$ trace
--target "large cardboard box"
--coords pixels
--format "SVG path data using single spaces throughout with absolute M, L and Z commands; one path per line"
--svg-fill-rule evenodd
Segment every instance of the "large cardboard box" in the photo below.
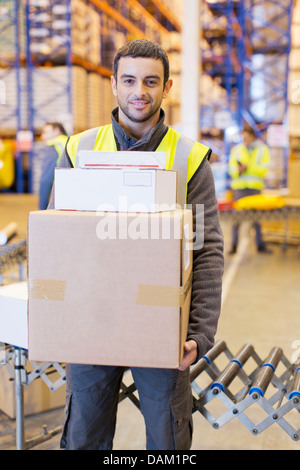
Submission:
M 192 212 L 188 210 L 177 210 L 152 214 L 75 212 L 53 210 L 32 212 L 29 216 L 28 256 L 29 294 L 29 360 L 148 367 L 177 368 L 182 359 L 184 342 L 186 338 L 189 317 L 192 277 Z
M 138 211 L 143 212 L 154 212 L 176 208 L 177 188 L 177 173 L 173 171 L 141 169 L 121 169 L 69 168 L 55 168 L 55 210 L 105 211 L 128 212 Z

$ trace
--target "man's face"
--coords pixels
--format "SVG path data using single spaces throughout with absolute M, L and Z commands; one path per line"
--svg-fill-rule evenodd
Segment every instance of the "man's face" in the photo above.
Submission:
M 153 119 L 158 118 L 162 101 L 167 95 L 173 82 L 169 79 L 164 87 L 164 71 L 162 61 L 149 58 L 140 58 L 122 57 L 119 62 L 117 77 L 117 81 L 112 76 L 112 83 L 113 93 L 117 98 L 119 106 L 119 120 L 130 127 L 130 123 L 147 123 Z
M 49 124 L 45 125 L 42 131 L 41 137 L 44 143 L 52 139 L 58 135 L 59 135 L 59 131 L 51 125 L 47 125 Z
M 253 144 L 251 143 L 253 143 L 255 139 L 255 135 L 253 135 L 253 134 L 246 131 L 245 131 L 242 133 L 243 137 L 243 141 L 246 146 L 249 146 Z

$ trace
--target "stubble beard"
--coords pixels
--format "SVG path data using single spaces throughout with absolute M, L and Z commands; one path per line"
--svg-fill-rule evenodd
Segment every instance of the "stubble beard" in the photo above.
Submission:
M 118 103 L 119 107 L 125 116 L 131 121 L 135 123 L 142 123 L 147 121 L 153 117 L 161 107 L 161 103 L 159 103 L 156 107 L 151 109 L 145 114 L 140 117 L 136 117 L 133 113 L 131 113 L 128 106 L 123 106 L 118 99 Z

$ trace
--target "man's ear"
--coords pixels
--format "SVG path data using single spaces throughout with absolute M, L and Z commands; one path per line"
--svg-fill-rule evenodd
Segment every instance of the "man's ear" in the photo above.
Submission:
M 117 85 L 114 75 L 112 75 L 111 78 L 112 91 L 114 96 L 117 96 Z
M 169 92 L 173 84 L 173 80 L 171 79 L 169 79 L 166 83 L 164 88 L 163 95 L 163 99 L 167 98 Z

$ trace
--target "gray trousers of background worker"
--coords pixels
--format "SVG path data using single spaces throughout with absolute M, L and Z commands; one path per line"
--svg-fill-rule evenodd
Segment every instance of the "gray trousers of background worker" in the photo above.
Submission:
M 61 447 L 67 450 L 111 450 L 115 431 L 116 417 L 120 386 L 123 374 L 126 369 L 121 367 L 82 365 L 68 365 L 66 367 L 67 386 L 66 395 L 66 415 L 61 440 Z M 148 450 L 186 450 L 190 449 L 192 437 L 192 395 L 189 374 L 189 369 L 182 371 L 175 369 L 131 368 L 132 376 L 138 391 L 141 409 L 146 424 L 146 446 Z

